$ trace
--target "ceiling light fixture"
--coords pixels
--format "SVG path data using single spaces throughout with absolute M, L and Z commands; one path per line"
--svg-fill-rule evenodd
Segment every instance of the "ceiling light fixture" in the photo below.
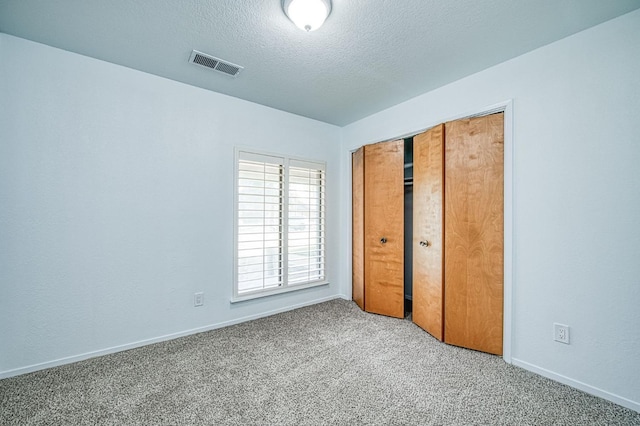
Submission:
M 285 13 L 294 24 L 300 28 L 308 32 L 318 29 L 325 21 L 331 11 L 331 0 L 283 0 L 282 5 Z

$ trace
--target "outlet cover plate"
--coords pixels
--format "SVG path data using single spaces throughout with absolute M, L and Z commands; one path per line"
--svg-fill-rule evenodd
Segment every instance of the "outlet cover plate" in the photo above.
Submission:
M 570 326 L 557 323 L 554 323 L 554 340 L 558 342 L 568 344 L 570 343 L 569 338 L 569 327 Z
M 202 292 L 196 292 L 198 293 L 194 293 L 194 307 L 196 307 L 203 306 L 204 302 L 204 293 Z

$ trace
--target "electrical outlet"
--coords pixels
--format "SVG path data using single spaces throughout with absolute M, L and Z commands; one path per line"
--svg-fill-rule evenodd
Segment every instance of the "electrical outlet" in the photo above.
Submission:
M 198 293 L 194 293 L 194 307 L 204 306 L 204 293 L 202 292 L 196 292 Z
M 569 344 L 569 326 L 561 324 L 555 323 L 554 324 L 554 340 L 562 343 Z

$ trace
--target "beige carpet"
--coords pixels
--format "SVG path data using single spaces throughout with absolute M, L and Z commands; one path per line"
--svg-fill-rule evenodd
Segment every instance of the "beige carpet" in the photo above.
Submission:
M 336 300 L 243 324 L 0 381 L 0 425 L 346 425 L 369 424 L 379 425 L 474 424 L 499 425 L 640 425 L 640 414 L 504 363 L 501 358 L 440 343 L 410 322 L 363 313 L 351 302 Z

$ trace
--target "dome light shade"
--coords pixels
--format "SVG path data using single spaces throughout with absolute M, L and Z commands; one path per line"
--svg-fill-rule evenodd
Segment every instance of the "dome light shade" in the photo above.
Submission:
M 330 0 L 283 0 L 283 8 L 286 14 L 296 26 L 308 32 L 318 29 L 324 22 L 330 13 L 331 11 L 331 4 Z

